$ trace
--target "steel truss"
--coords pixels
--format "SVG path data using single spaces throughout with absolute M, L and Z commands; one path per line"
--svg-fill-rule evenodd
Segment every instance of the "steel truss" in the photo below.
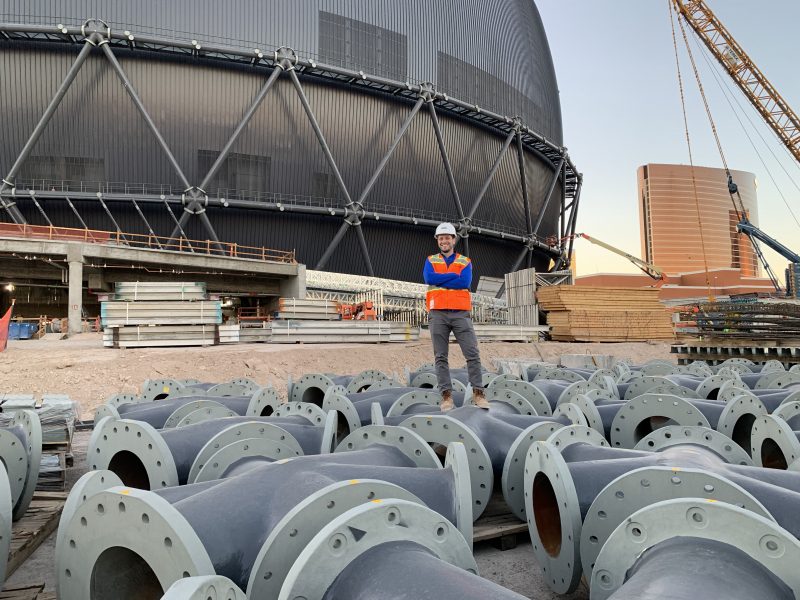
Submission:
M 8 40 L 84 45 L 17 158 L 0 185 L 0 205 L 18 225 L 27 222 L 16 204 L 25 196 L 17 195 L 16 177 L 93 47 L 101 49 L 184 187 L 179 193 L 137 193 L 70 191 L 28 189 L 27 196 L 49 222 L 36 197 L 65 199 L 80 219 L 70 199 L 98 199 L 116 228 L 120 229 L 105 201 L 132 203 L 149 231 L 153 231 L 137 203 L 164 204 L 176 225 L 170 237 L 186 237 L 185 227 L 192 215 L 199 217 L 211 241 L 220 242 L 206 211 L 208 206 L 254 209 L 321 215 L 343 220 L 340 227 L 315 267 L 323 269 L 349 230 L 355 229 L 367 273 L 374 275 L 370 254 L 361 226 L 366 219 L 434 228 L 443 219 L 367 208 L 368 196 L 418 112 L 427 105 L 458 219 L 453 219 L 468 255 L 470 234 L 520 243 L 522 251 L 510 271 L 518 270 L 526 259 L 529 265 L 535 251 L 553 258 L 556 270 L 568 266 L 576 223 L 582 180 L 565 150 L 526 126 L 519 118 L 504 116 L 438 92 L 431 83 L 411 84 L 321 63 L 298 56 L 293 49 L 284 46 L 272 52 L 214 45 L 114 31 L 101 19 L 88 19 L 80 27 L 0 23 L 0 35 Z M 113 52 L 121 48 L 152 53 L 190 56 L 227 63 L 246 63 L 264 70 L 268 77 L 200 184 L 191 185 Z M 285 74 L 290 78 L 344 199 L 342 207 L 266 200 L 211 198 L 204 192 L 277 79 Z M 349 192 L 303 88 L 299 75 L 310 81 L 326 81 L 392 96 L 412 107 L 370 179 L 355 201 Z M 504 142 L 475 199 L 466 208 L 459 193 L 437 115 L 443 114 L 504 137 Z M 525 213 L 525 231 L 510 232 L 491 224 L 478 223 L 474 218 L 501 162 L 515 141 Z M 525 172 L 525 151 L 533 154 L 553 169 L 553 176 L 534 224 Z M 561 182 L 558 239 L 544 239 L 537 234 L 558 182 Z M 183 212 L 178 220 L 169 204 L 181 203 Z

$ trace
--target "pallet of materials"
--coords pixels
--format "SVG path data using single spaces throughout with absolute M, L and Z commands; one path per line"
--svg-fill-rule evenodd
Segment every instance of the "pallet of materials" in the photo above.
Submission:
M 190 301 L 207 299 L 207 291 L 205 282 L 120 282 L 115 284 L 115 289 L 112 299 L 120 301 L 150 301 L 177 300 Z
M 420 326 L 414 326 L 408 323 L 398 322 L 384 322 L 384 324 L 388 324 L 390 333 L 390 342 L 407 342 L 418 341 L 420 336 Z
M 737 340 L 729 339 L 716 342 L 712 340 L 704 340 L 688 341 L 672 345 L 671 352 L 677 355 L 679 365 L 690 364 L 698 359 L 712 365 L 720 364 L 732 358 L 745 358 L 757 364 L 763 364 L 770 360 L 780 361 L 787 369 L 800 363 L 800 338 L 780 340 Z
M 592 287 L 582 286 L 560 285 L 540 288 L 537 293 L 540 308 L 546 312 L 551 338 L 560 341 L 609 342 L 668 340 L 675 338 L 670 315 L 659 300 L 659 290 L 655 288 Z
M 705 339 L 721 339 L 770 340 L 793 339 L 800 338 L 800 301 L 768 301 L 757 299 L 743 301 L 704 303 L 681 311 L 678 316 L 682 322 L 693 322 L 700 336 Z
M 187 346 L 205 346 L 219 344 L 219 334 L 218 325 L 170 325 L 148 326 L 114 327 L 106 327 L 103 331 L 103 343 L 104 347 L 121 348 L 150 347 Z
M 219 326 L 219 344 L 232 344 L 239 343 L 240 339 L 240 324 L 225 324 Z
M 266 327 L 262 326 L 246 327 L 239 326 L 238 339 L 238 343 L 266 343 L 270 342 L 272 333 L 268 323 Z
M 339 306 L 336 301 L 324 299 L 309 299 L 279 298 L 277 305 L 277 309 L 273 314 L 274 318 L 280 320 L 330 320 L 332 321 L 341 320 L 341 315 L 339 311 Z
M 222 323 L 221 301 L 160 301 L 126 302 L 118 301 L 101 303 L 101 326 L 106 327 L 117 327 L 131 325 L 213 325 Z
M 539 340 L 540 336 L 548 331 L 550 327 L 544 326 L 531 326 L 517 325 L 495 324 L 474 324 L 474 330 L 479 341 L 535 342 Z
M 392 324 L 381 321 L 329 321 L 279 320 L 271 321 L 271 343 L 336 343 L 359 342 L 376 343 L 392 341 Z

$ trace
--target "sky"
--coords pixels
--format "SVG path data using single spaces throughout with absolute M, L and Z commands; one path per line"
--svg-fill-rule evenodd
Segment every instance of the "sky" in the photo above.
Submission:
M 584 179 L 577 229 L 641 257 L 636 169 L 645 163 L 689 163 L 678 85 L 667 0 L 536 0 L 550 44 L 560 91 L 565 146 Z M 780 193 L 800 220 L 800 163 L 796 162 L 738 88 L 700 43 L 693 30 L 686 30 L 730 169 L 756 173 L 760 229 L 800 253 L 800 229 Z M 800 22 L 800 0 L 706 0 L 708 6 L 792 108 L 800 113 L 800 79 L 797 75 L 796 23 Z M 676 23 L 694 164 L 699 166 L 722 167 L 691 67 Z M 639 272 L 628 260 L 578 239 L 575 244 L 578 275 L 600 272 Z M 767 249 L 767 259 L 782 281 L 786 260 Z M 745 133 L 753 139 L 754 149 Z

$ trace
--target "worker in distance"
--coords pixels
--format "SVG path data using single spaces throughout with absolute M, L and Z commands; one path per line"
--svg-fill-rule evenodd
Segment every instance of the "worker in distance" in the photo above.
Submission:
M 471 302 L 470 289 L 472 277 L 472 266 L 469 258 L 454 251 L 457 240 L 456 228 L 450 223 L 442 223 L 436 228 L 435 236 L 440 252 L 427 257 L 424 267 L 423 276 L 428 288 L 426 296 L 426 307 L 429 313 L 429 328 L 432 340 L 438 384 L 442 397 L 440 410 L 447 411 L 453 409 L 452 384 L 448 360 L 450 332 L 454 335 L 466 360 L 469 380 L 473 390 L 472 403 L 483 409 L 489 409 L 482 383 L 482 370 L 478 345 L 471 318 Z

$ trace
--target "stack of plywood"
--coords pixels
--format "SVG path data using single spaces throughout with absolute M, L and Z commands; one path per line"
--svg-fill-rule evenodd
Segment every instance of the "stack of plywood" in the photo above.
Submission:
M 546 312 L 553 340 L 600 342 L 642 341 L 663 339 L 668 340 L 674 337 L 670 315 L 659 300 L 659 290 L 655 288 L 590 287 L 562 285 L 539 288 L 537 296 L 541 309 Z

